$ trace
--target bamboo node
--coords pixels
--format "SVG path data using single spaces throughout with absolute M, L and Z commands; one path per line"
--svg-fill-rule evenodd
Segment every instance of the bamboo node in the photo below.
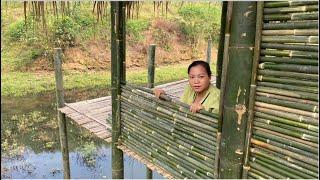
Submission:
M 243 151 L 239 149 L 238 149 L 234 152 L 237 154 L 242 155 L 243 153 Z
M 250 170 L 250 166 L 245 166 L 244 164 L 243 169 L 248 170 Z
M 260 63 L 262 64 L 259 64 L 258 68 L 259 66 L 259 69 L 264 69 L 265 65 L 265 63 Z

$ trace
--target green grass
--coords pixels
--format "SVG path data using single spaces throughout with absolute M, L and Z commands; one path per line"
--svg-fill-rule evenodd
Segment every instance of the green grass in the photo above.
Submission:
M 53 72 L 45 74 L 28 73 L 20 72 L 8 72 L 2 74 L 1 79 L 1 96 L 24 96 L 30 94 L 36 94 L 48 91 L 52 91 L 55 90 L 55 81 Z M 64 73 L 63 80 L 64 78 L 64 89 L 82 89 L 103 88 L 107 88 L 111 86 L 111 74 L 108 70 L 103 72 L 94 72 L 78 73 L 72 72 Z M 187 64 L 183 65 L 175 65 L 167 66 L 156 68 L 155 75 L 155 81 L 157 85 L 178 80 L 182 79 L 187 78 L 187 69 L 188 65 Z M 143 85 L 147 83 L 147 70 L 139 70 L 137 71 L 127 71 L 127 82 L 137 84 Z M 211 68 L 214 74 L 215 72 L 215 66 L 214 63 Z

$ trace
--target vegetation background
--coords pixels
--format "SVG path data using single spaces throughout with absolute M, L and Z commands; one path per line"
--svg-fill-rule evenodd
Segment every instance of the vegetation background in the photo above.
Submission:
M 38 4 L 26 3 L 26 13 L 24 13 L 24 2 L 6 1 L 1 1 L 1 96 L 21 96 L 54 90 L 53 48 L 61 47 L 64 53 L 63 60 L 64 79 L 65 89 L 98 89 L 110 87 L 110 57 L 110 2 L 101 2 L 97 5 L 93 2 L 74 2 L 67 4 L 60 2 L 55 4 L 51 3 Z M 220 2 L 172 2 L 168 3 L 160 2 L 155 3 L 146 1 L 131 5 L 127 21 L 127 78 L 130 82 L 143 84 L 147 82 L 147 52 L 149 44 L 156 44 L 156 76 L 154 81 L 158 84 L 187 77 L 186 68 L 189 63 L 197 58 L 205 60 L 208 40 L 211 36 L 213 42 L 212 55 L 212 71 L 215 72 L 216 49 L 219 36 L 221 6 Z

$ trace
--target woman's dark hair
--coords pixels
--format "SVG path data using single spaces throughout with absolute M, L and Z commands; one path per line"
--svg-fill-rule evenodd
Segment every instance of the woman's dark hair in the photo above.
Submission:
M 199 60 L 195 61 L 194 61 L 189 65 L 188 70 L 188 75 L 189 73 L 191 68 L 195 66 L 199 65 L 203 66 L 206 70 L 207 73 L 210 78 L 212 73 L 213 72 L 211 72 L 209 64 L 207 62 Z

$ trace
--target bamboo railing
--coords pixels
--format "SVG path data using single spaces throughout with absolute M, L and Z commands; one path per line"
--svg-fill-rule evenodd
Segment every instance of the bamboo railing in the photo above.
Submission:
M 253 82 L 256 86 L 254 97 L 251 101 L 253 114 L 251 122 L 247 130 L 249 144 L 246 158 L 244 178 L 280 178 L 319 179 L 318 165 L 319 161 L 318 153 L 319 145 L 319 114 L 318 99 L 319 91 L 318 81 L 319 77 L 318 66 L 318 1 L 306 1 L 296 2 L 287 1 L 285 2 L 265 2 L 263 10 L 263 24 L 260 41 L 258 45 L 261 49 L 258 61 L 257 71 L 253 73 Z
M 127 84 L 122 86 L 121 103 L 121 116 L 122 118 L 120 144 L 133 151 L 156 166 L 160 167 L 170 174 L 173 178 L 216 178 L 215 156 L 217 144 L 218 118 L 216 114 L 203 111 L 199 113 L 190 113 L 188 105 L 164 96 L 165 100 L 160 100 L 155 98 L 151 90 L 149 89 Z

